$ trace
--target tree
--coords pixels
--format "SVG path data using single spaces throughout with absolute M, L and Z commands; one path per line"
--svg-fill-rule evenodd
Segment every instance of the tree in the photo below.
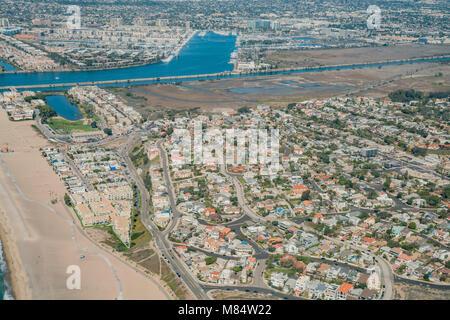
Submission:
M 408 226 L 409 229 L 415 230 L 416 228 L 417 227 L 415 222 L 411 222 Z
M 440 200 L 441 199 L 437 196 L 434 195 L 427 197 L 427 201 L 430 206 L 437 206 L 439 204 Z
M 72 203 L 69 195 L 66 193 L 64 196 L 64 201 L 66 205 L 70 207 L 71 205 L 72 207 Z
M 384 183 L 383 184 L 382 188 L 384 189 L 382 190 L 386 190 L 384 191 L 390 190 L 391 178 L 387 177 Z
M 303 192 L 301 198 L 302 201 L 309 200 L 310 200 L 310 190 L 306 190 L 308 191 Z
M 237 267 L 233 267 L 233 271 L 235 272 L 239 272 L 243 270 L 243 267 L 241 266 L 235 266 Z
M 389 98 L 394 102 L 405 102 L 405 103 L 409 102 L 413 100 L 419 100 L 423 98 L 424 97 L 423 93 L 419 91 L 415 91 L 414 89 L 406 90 L 402 90 L 400 89 L 389 93 Z
M 248 113 L 250 112 L 250 108 L 248 107 L 242 107 L 237 110 L 240 114 L 244 113 Z
M 38 107 L 40 118 L 41 116 L 42 123 L 46 124 L 49 118 L 53 117 L 57 116 L 57 114 L 49 105 L 45 105 L 43 106 L 38 106 L 37 109 Z
M 444 188 L 443 193 L 442 193 L 444 198 L 446 199 L 450 199 L 450 186 L 448 186 Z
M 426 149 L 418 147 L 413 147 L 411 150 L 412 153 L 417 156 L 426 156 L 427 152 Z
M 205 258 L 205 262 L 207 266 L 208 265 L 215 263 L 217 259 L 217 257 L 213 256 L 211 257 L 209 257 Z
M 103 132 L 109 136 L 113 135 L 112 134 L 112 130 L 110 128 L 106 128 L 102 131 L 105 131 Z
M 368 199 L 369 199 L 373 200 L 377 198 L 377 196 L 378 196 L 376 191 L 374 190 L 370 190 L 368 194 Z

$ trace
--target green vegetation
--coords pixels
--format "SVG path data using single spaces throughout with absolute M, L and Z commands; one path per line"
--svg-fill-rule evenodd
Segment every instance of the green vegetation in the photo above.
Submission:
M 415 222 L 411 222 L 408 226 L 409 229 L 415 230 L 416 228 L 416 223 Z
M 46 101 L 46 96 L 50 93 L 48 92 L 45 93 L 41 92 L 37 92 L 34 96 L 28 96 L 23 99 L 27 102 L 31 102 L 29 101 L 39 99 Z
M 233 271 L 235 272 L 239 272 L 243 270 L 243 267 L 241 266 L 235 266 L 237 267 L 233 267 Z
M 427 150 L 423 148 L 417 147 L 413 147 L 411 150 L 412 154 L 416 156 L 426 156 L 427 152 Z
M 217 257 L 213 256 L 211 257 L 209 257 L 205 258 L 205 262 L 207 266 L 208 265 L 215 263 L 217 261 Z
M 57 114 L 49 105 L 46 105 L 42 106 L 38 106 L 37 109 L 39 110 L 39 114 L 41 118 L 42 123 L 47 123 L 50 118 L 57 116 Z
M 69 133 L 73 131 L 84 131 L 82 132 L 96 131 L 96 129 L 92 128 L 91 125 L 85 125 L 82 120 L 76 121 L 71 121 L 63 119 L 58 118 L 55 118 L 48 120 L 48 124 L 55 132 L 62 131 L 66 133 Z
M 67 206 L 71 207 L 72 205 L 72 203 L 69 195 L 66 193 L 64 196 L 64 201 Z
M 149 159 L 146 152 L 145 147 L 141 144 L 133 148 L 133 150 L 129 155 L 133 163 L 136 168 L 142 168 L 146 167 L 149 163 Z
M 376 191 L 374 190 L 370 190 L 367 197 L 372 200 L 377 198 L 377 196 L 378 196 Z
M 131 235 L 131 240 L 133 241 L 139 238 L 139 237 L 145 233 L 145 231 L 141 231 L 143 232 L 136 232 Z
M 186 291 L 185 287 L 165 261 L 161 259 L 160 261 L 161 263 L 161 275 L 162 279 L 169 287 L 175 294 L 179 299 L 186 299 Z
M 444 188 L 442 194 L 442 195 L 446 200 L 450 199 L 450 186 L 448 186 Z
M 409 102 L 413 100 L 419 100 L 423 98 L 424 97 L 423 93 L 419 91 L 415 91 L 414 89 L 404 90 L 400 89 L 389 93 L 389 98 L 394 102 Z
M 125 252 L 129 249 L 128 248 L 120 239 L 114 231 L 112 227 L 113 226 L 106 226 L 108 229 L 109 234 L 111 234 L 117 240 L 114 242 L 109 244 L 117 251 L 120 252 Z M 101 225 L 100 227 L 102 227 Z M 105 227 L 104 225 L 103 227 Z
M 239 113 L 248 113 L 250 112 L 250 108 L 248 107 L 242 107 L 237 110 Z
M 138 207 L 133 207 L 132 211 L 131 220 L 131 235 L 130 237 L 132 242 L 131 246 L 137 248 L 148 244 L 152 237 L 150 233 L 143 224 L 141 220 L 141 213 L 140 215 L 141 207 L 141 198 L 139 193 L 134 193 L 133 201 L 138 203 Z M 134 190 L 134 185 L 133 188 Z

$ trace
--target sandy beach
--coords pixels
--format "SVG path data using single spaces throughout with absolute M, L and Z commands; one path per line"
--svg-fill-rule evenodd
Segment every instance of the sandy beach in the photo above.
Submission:
M 42 156 L 39 149 L 51 144 L 31 127 L 34 122 L 12 122 L 8 120 L 5 111 L 0 109 L 0 147 L 7 147 L 11 152 L 0 154 L 0 234 L 10 275 L 10 281 L 15 299 L 171 299 L 156 280 L 135 269 L 129 264 L 103 248 L 87 236 L 72 212 L 64 205 L 63 198 L 66 191 L 63 184 Z M 65 284 L 70 275 L 65 272 L 70 265 L 79 265 L 81 272 L 81 290 L 69 290 Z M 86 256 L 81 260 L 80 255 Z

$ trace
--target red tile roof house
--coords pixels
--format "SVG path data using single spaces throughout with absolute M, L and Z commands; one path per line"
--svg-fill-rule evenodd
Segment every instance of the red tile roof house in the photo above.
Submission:
M 303 194 L 303 192 L 307 191 L 310 189 L 306 186 L 302 185 L 294 185 L 292 189 L 292 193 L 299 194 Z
M 175 250 L 179 252 L 179 254 L 182 254 L 187 252 L 188 251 L 186 246 L 177 246 Z
M 294 256 L 287 254 L 285 254 L 280 260 L 281 262 L 286 261 L 292 260 L 294 267 L 297 269 L 301 269 L 303 272 L 306 268 L 306 263 L 305 265 L 302 261 L 298 261 Z
M 365 237 L 362 239 L 362 243 L 366 246 L 368 247 L 373 246 L 376 244 L 376 239 L 372 238 Z
M 314 216 L 314 217 L 312 221 L 312 222 L 316 224 L 322 222 L 323 220 L 323 215 L 319 213 L 315 215 Z
M 353 286 L 352 284 L 344 282 L 338 289 L 337 292 L 337 299 L 340 300 L 345 300 L 347 297 L 350 290 Z
M 217 282 L 218 278 L 218 277 L 220 273 L 216 271 L 212 271 L 211 273 L 210 271 L 210 278 L 212 282 Z
M 397 247 L 393 248 L 389 251 L 393 254 L 397 256 L 403 253 L 403 250 L 400 248 Z
M 204 209 L 204 212 L 206 216 L 208 216 L 215 213 L 215 209 L 213 208 L 208 208 Z
M 254 257 L 250 257 L 246 260 L 248 260 L 248 264 L 250 265 L 254 265 L 256 262 L 256 258 Z
M 403 253 L 398 256 L 398 260 L 402 261 L 400 262 L 414 261 L 415 259 L 414 257 L 406 255 L 407 254 Z

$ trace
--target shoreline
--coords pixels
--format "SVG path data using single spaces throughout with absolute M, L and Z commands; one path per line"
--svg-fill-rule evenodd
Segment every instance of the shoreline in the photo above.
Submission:
M 68 211 L 63 201 L 64 185 L 42 156 L 39 149 L 50 144 L 48 140 L 38 135 L 28 122 L 10 122 L 4 112 L 0 109 L 0 146 L 14 147 L 12 151 L 0 156 L 0 238 L 2 242 L 9 275 L 8 284 L 15 299 L 69 300 L 79 300 L 146 299 L 159 300 L 168 299 L 166 290 L 157 284 L 152 277 L 142 272 L 138 272 L 127 261 L 116 256 L 91 239 L 77 223 L 72 213 Z M 82 271 L 82 286 L 80 290 L 71 290 L 66 287 L 67 275 L 66 270 L 69 265 L 78 265 Z M 56 199 L 56 203 L 50 203 L 49 199 Z M 85 256 L 84 260 L 79 259 L 81 254 Z
M 59 69 L 44 71 L 23 70 L 19 69 L 14 71 L 0 71 L 0 75 L 19 74 L 33 74 L 45 72 L 53 73 L 74 72 L 79 72 L 111 70 L 129 68 L 138 67 L 156 64 L 162 62 L 162 59 L 152 62 L 147 61 L 145 62 L 133 64 L 107 67 L 91 68 L 83 68 L 63 69 Z M 12 62 L 4 62 L 10 64 Z
M 3 257 L 5 261 L 7 269 L 5 275 L 5 280 L 11 292 L 9 292 L 14 300 L 26 300 L 31 299 L 31 294 L 26 274 L 17 248 L 15 242 L 11 227 L 10 226 L 6 216 L 1 206 L 0 207 L 0 239 L 3 251 Z
M 0 87 L 0 91 L 10 90 L 12 87 L 17 90 L 30 89 L 48 89 L 57 90 L 68 87 L 97 85 L 98 86 L 119 85 L 124 84 L 121 86 L 160 83 L 169 83 L 173 81 L 183 82 L 188 81 L 198 81 L 224 79 L 254 77 L 272 75 L 280 75 L 302 73 L 330 71 L 348 69 L 360 69 L 391 66 L 396 65 L 445 62 L 450 60 L 450 54 L 440 54 L 442 55 L 428 56 L 411 59 L 387 60 L 354 64 L 349 64 L 327 65 L 318 67 L 286 68 L 273 69 L 265 71 L 244 72 L 228 71 L 224 71 L 216 73 L 187 75 L 170 76 L 143 78 L 112 80 L 104 80 L 70 83 L 59 83 L 27 85 L 13 85 Z
M 31 74 L 45 72 L 55 73 L 72 72 L 100 71 L 104 71 L 111 70 L 128 68 L 139 67 L 156 64 L 163 62 L 166 63 L 163 59 L 155 59 L 151 61 L 143 61 L 139 63 L 130 64 L 113 66 L 107 66 L 88 68 L 81 68 L 61 69 L 57 69 L 45 71 L 23 70 L 13 64 L 9 61 L 0 60 L 18 69 L 7 71 L 0 71 L 0 75 L 3 74 Z M 195 30 L 182 42 L 182 44 L 174 50 L 174 54 L 169 54 L 169 56 L 176 57 L 179 53 L 192 39 L 199 31 Z
M 13 291 L 10 284 L 12 282 L 4 251 L 3 252 L 3 247 L 1 239 L 0 240 L 0 271 L 2 279 L 4 290 L 2 294 L 2 296 L 0 296 L 0 301 L 5 300 L 15 300 L 14 297 Z

